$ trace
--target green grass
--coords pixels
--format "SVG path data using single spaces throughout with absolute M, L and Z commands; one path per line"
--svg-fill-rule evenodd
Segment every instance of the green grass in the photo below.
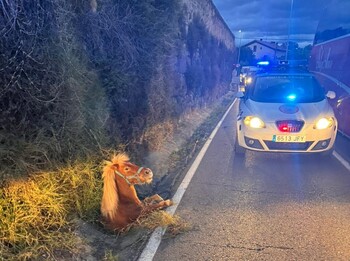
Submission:
M 0 191 L 0 259 L 11 260 L 28 260 L 36 259 L 40 256 L 50 257 L 54 256 L 53 251 L 59 249 L 73 251 L 74 245 L 74 235 L 72 231 L 71 221 L 77 216 L 85 220 L 94 221 L 98 219 L 100 202 L 102 190 L 102 186 L 100 166 L 92 161 L 84 163 L 77 163 L 54 172 L 48 172 L 40 173 L 26 179 L 8 182 Z

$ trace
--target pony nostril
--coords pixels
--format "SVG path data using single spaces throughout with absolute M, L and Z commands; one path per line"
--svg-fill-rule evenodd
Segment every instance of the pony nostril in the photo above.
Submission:
M 150 169 L 146 169 L 145 172 L 146 175 L 153 175 L 152 171 Z

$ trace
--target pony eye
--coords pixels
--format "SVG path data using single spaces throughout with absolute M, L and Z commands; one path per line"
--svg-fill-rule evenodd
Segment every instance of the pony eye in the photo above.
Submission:
M 129 171 L 129 167 L 125 167 L 124 169 L 125 171 Z

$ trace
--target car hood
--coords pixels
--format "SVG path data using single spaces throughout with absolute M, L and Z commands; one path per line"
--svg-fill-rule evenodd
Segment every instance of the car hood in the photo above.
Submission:
M 322 117 L 334 117 L 333 112 L 327 100 L 326 99 L 322 101 L 315 103 L 298 103 L 294 104 L 274 103 L 265 103 L 257 102 L 250 100 L 248 100 L 244 103 L 252 115 L 260 117 L 263 121 L 268 122 L 273 122 L 277 120 L 303 120 L 307 122 L 311 121 L 315 121 Z

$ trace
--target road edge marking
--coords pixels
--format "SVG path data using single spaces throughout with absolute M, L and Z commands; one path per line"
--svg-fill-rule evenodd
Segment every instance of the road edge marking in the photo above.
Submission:
M 174 215 L 178 205 L 180 204 L 181 200 L 189 185 L 191 180 L 194 175 L 204 156 L 212 141 L 227 115 L 237 100 L 237 98 L 235 98 L 223 116 L 214 129 L 202 148 L 182 181 L 172 199 L 174 203 L 171 207 L 167 208 L 166 212 L 172 215 Z M 155 255 L 164 234 L 167 228 L 157 227 L 153 232 L 150 237 L 146 246 L 142 252 L 138 260 L 141 261 L 151 261 Z
M 335 151 L 332 152 L 334 153 L 332 153 L 335 158 L 349 171 L 350 171 L 350 166 L 349 162 L 345 160 L 342 156 Z

